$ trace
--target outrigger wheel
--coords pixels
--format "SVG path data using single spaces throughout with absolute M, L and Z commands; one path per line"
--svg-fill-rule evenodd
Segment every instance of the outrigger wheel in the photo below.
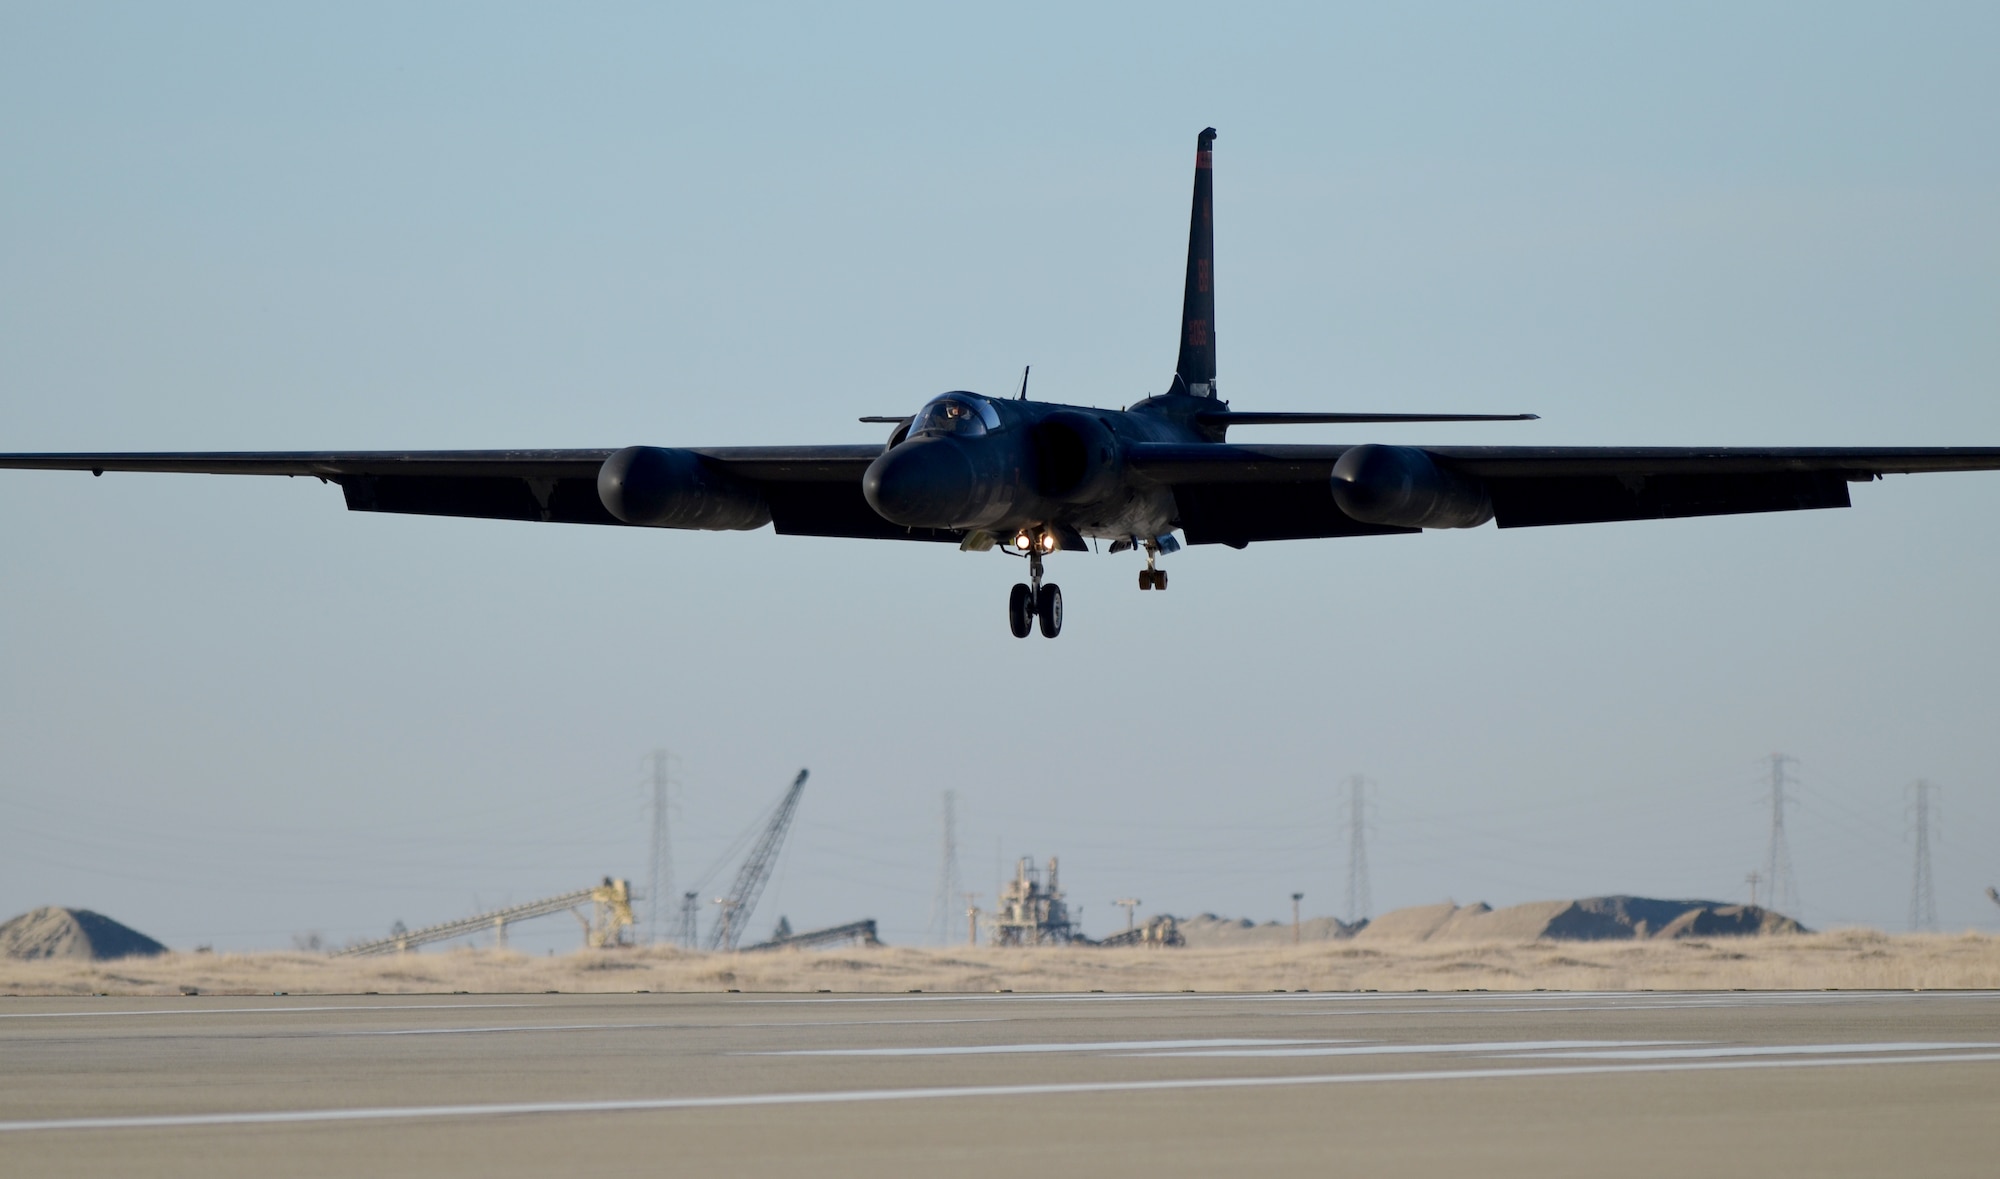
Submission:
M 1009 605 L 1009 624 L 1014 637 L 1023 638 L 1028 636 L 1032 628 L 1032 622 L 1035 612 L 1034 593 L 1027 584 L 1017 583 L 1012 589 Z

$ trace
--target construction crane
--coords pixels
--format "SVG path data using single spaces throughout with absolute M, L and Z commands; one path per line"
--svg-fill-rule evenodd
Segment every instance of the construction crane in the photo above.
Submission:
M 512 923 L 569 910 L 583 926 L 586 946 L 599 949 L 624 944 L 624 931 L 634 924 L 630 889 L 626 880 L 605 877 L 601 885 L 471 916 L 347 947 L 334 956 L 361 956 L 407 951 L 414 947 L 492 929 L 500 946 L 506 946 L 506 927 Z M 587 919 L 577 907 L 587 902 L 592 905 L 592 915 Z
M 729 893 L 717 900 L 720 910 L 707 943 L 708 950 L 735 950 L 774 868 L 778 852 L 786 834 L 808 775 L 807 769 L 801 769 L 743 862 Z

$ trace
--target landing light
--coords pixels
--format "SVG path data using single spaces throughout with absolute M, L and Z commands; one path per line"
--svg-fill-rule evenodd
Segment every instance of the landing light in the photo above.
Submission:
M 1028 532 L 1024 531 L 1017 534 L 1013 541 L 1016 548 L 1024 552 L 1029 551 L 1032 547 L 1033 539 Z
M 1040 543 L 1041 551 L 1045 553 L 1049 553 L 1054 551 L 1056 547 L 1056 536 L 1052 533 L 1044 533 L 1040 538 Z

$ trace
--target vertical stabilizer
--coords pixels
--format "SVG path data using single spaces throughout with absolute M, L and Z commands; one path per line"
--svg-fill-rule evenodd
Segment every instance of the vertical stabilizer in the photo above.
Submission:
M 1204 129 L 1198 137 L 1179 355 L 1172 393 L 1215 398 L 1216 357 L 1215 352 L 1213 266 L 1214 250 L 1212 223 L 1212 145 L 1217 133 L 1214 128 Z

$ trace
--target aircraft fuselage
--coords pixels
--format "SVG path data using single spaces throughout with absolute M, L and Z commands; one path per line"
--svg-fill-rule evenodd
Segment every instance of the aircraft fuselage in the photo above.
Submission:
M 1127 448 L 1136 443 L 1204 444 L 1220 441 L 1220 431 L 1196 422 L 1195 414 L 1217 409 L 1215 400 L 1184 395 L 1160 395 L 1118 411 L 954 392 L 937 397 L 895 431 L 885 452 L 868 467 L 861 486 L 870 506 L 887 521 L 908 527 L 984 532 L 1009 545 L 1018 539 L 1041 540 L 1043 551 L 1082 547 L 1085 537 L 1143 545 L 1174 530 L 1177 508 L 1170 489 L 1129 470 Z

